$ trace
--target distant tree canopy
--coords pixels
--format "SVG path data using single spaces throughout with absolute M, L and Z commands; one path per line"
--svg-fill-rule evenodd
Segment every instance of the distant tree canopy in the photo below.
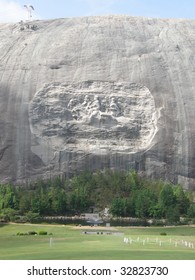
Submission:
M 160 180 L 156 181 L 141 177 L 134 170 L 130 172 L 115 171 L 107 169 L 93 173 L 87 171 L 74 176 L 69 179 L 62 179 L 59 177 L 44 181 L 42 180 L 32 183 L 25 188 L 20 186 L 13 186 L 9 184 L 0 185 L 0 213 L 1 217 L 17 215 L 26 215 L 29 220 L 36 216 L 57 215 L 73 215 L 88 211 L 94 207 L 100 211 L 107 207 L 110 208 L 110 212 L 113 216 L 122 217 L 153 218 L 164 218 L 173 223 L 179 221 L 180 216 L 194 218 L 195 216 L 195 206 L 193 203 L 193 196 L 188 192 L 183 190 L 182 186 L 178 185 L 174 185 Z

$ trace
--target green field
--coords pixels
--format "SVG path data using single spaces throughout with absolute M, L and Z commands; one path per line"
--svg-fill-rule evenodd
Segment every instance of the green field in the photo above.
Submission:
M 0 224 L 0 260 L 96 260 L 153 260 L 195 260 L 195 227 L 184 226 L 182 227 L 161 227 L 131 228 L 108 228 L 113 232 L 109 235 L 104 233 L 104 230 L 109 231 L 106 229 L 98 228 L 90 228 L 56 225 L 4 224 Z M 47 231 L 49 235 L 43 236 L 39 235 L 33 236 L 28 235 L 18 236 L 17 233 L 21 232 L 25 233 L 29 231 L 34 231 L 38 232 L 41 230 Z M 95 230 L 95 234 L 84 234 L 85 231 L 90 232 Z M 128 238 L 129 243 L 124 243 L 124 238 Z M 167 233 L 164 237 L 161 233 Z M 117 231 L 121 233 L 116 234 Z

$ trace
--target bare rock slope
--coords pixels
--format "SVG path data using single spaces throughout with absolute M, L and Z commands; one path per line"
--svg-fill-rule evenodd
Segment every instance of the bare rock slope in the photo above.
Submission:
M 181 183 L 186 188 L 195 189 L 195 39 L 195 20 L 155 19 L 139 18 L 124 16 L 106 16 L 65 19 L 12 24 L 0 24 L 0 181 L 27 182 L 40 177 L 45 178 L 59 174 L 69 174 L 87 169 L 92 170 L 107 168 L 128 169 L 133 168 L 151 177 L 166 179 L 175 183 Z

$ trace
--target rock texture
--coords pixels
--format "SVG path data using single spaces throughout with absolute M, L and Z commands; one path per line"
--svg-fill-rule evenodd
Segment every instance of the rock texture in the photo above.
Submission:
M 65 19 L 12 24 L 0 24 L 0 180 L 18 183 L 25 183 L 38 178 L 48 178 L 57 174 L 66 175 L 86 169 L 94 170 L 106 168 L 129 169 L 133 168 L 151 177 L 166 179 L 174 183 L 180 183 L 186 188 L 195 189 L 195 24 L 194 20 L 154 19 L 120 16 L 106 16 Z

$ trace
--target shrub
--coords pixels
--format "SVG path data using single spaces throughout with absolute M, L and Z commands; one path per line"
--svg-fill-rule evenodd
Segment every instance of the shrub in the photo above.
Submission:
M 165 232 L 161 232 L 160 235 L 166 236 L 168 234 Z
M 27 221 L 31 223 L 36 222 L 38 222 L 40 218 L 40 217 L 39 213 L 34 213 L 36 212 L 28 211 L 30 212 L 26 213 L 26 217 L 25 215 Z
M 5 214 L 1 214 L 0 217 L 0 222 L 9 222 L 10 220 L 9 216 Z
M 29 235 L 37 235 L 37 232 L 33 231 L 29 231 L 28 234 Z
M 156 219 L 154 219 L 153 221 L 153 225 L 156 226 L 164 226 L 165 224 L 165 220 L 161 219 L 163 220 L 158 219 L 160 220 Z
M 27 221 L 27 220 L 26 216 L 17 216 L 14 222 L 17 223 L 26 223 Z
M 47 232 L 42 230 L 43 231 L 39 231 L 39 235 L 47 235 Z

